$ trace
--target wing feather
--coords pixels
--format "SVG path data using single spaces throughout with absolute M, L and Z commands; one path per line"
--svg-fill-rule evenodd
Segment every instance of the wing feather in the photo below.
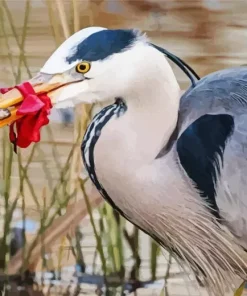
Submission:
M 240 67 L 219 71 L 211 74 L 198 81 L 195 87 L 191 87 L 181 98 L 178 122 L 176 129 L 176 139 L 172 139 L 173 145 L 176 145 L 179 158 L 182 168 L 187 174 L 196 188 L 199 190 L 200 196 L 207 201 L 215 215 L 223 219 L 228 225 L 232 232 L 242 240 L 244 246 L 247 247 L 247 182 L 245 181 L 247 174 L 247 67 Z M 167 151 L 165 146 L 157 157 L 162 157 Z

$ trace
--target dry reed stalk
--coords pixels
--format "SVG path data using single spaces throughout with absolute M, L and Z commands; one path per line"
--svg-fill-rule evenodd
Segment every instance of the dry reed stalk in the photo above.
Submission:
M 90 120 L 89 115 L 90 108 L 89 110 L 88 108 L 89 106 L 82 105 L 82 113 L 79 107 L 79 109 L 76 113 L 74 127 L 74 143 L 75 143 L 81 142 L 81 138 L 82 140 L 84 134 L 89 120 Z M 69 193 L 72 194 L 73 192 L 78 190 L 78 185 L 77 181 L 79 176 L 82 169 L 82 165 L 80 149 L 75 149 L 74 153 L 73 153 L 71 162 L 70 171 Z M 81 254 L 81 250 L 77 249 L 77 253 L 76 257 L 82 259 Z M 77 248 L 78 247 L 79 243 L 77 235 L 75 238 L 77 242 Z M 77 233 L 73 233 L 69 238 L 70 242 L 72 237 L 73 236 Z M 83 191 L 82 192 L 85 199 L 86 197 Z M 87 206 L 87 211 L 88 209 L 88 204 Z M 76 253 L 76 250 L 73 251 Z
M 71 159 L 70 170 L 69 182 L 66 184 L 68 185 L 69 195 L 73 195 L 77 190 L 78 188 L 76 185 L 76 181 L 78 177 L 79 173 L 79 169 L 78 165 L 80 162 L 80 155 L 79 153 L 80 149 L 75 149 Z M 56 2 L 59 13 L 60 24 L 61 24 L 63 29 L 64 39 L 67 39 L 70 35 L 69 25 L 65 12 L 64 2 L 61 0 L 57 0 Z M 79 17 L 79 7 L 78 9 L 77 1 L 76 0 L 72 2 L 73 6 L 74 31 L 80 30 L 79 29 L 80 24 Z M 76 123 L 74 126 L 74 143 L 78 143 L 81 139 L 83 135 L 82 136 L 79 132 L 77 136 L 76 134 Z M 57 39 L 59 23 L 53 21 L 54 34 L 56 38 Z M 49 10 L 51 11 L 50 14 L 50 19 L 54 19 L 52 15 L 53 11 L 52 9 L 52 5 L 47 0 L 47 5 Z M 74 224 L 77 221 L 73 221 Z
M 22 57 L 23 63 L 29 76 L 30 77 L 31 77 L 31 73 L 28 66 L 26 58 L 22 51 L 22 46 L 20 41 L 19 40 L 18 36 L 14 23 L 12 14 L 10 10 L 7 5 L 5 0 L 1 0 L 2 2 L 2 6 L 5 12 L 9 23 L 14 37 L 17 45 L 22 55 Z
M 79 16 L 80 11 L 79 9 L 78 0 L 72 0 L 73 12 L 74 28 L 74 32 L 76 32 L 80 30 L 80 14 Z
M 23 24 L 22 36 L 20 44 L 20 52 L 18 65 L 17 69 L 18 73 L 17 71 L 16 83 L 19 83 L 21 79 L 21 68 L 23 60 L 24 58 L 25 60 L 25 44 L 27 33 L 27 26 L 30 13 L 31 9 L 30 0 L 26 0 L 25 7 L 24 23 Z M 31 78 L 31 76 L 28 77 Z
M 76 181 L 78 177 L 79 172 L 79 168 L 78 167 L 80 163 L 80 149 L 75 149 L 75 150 L 72 156 L 70 168 L 70 174 L 69 191 L 70 193 L 74 192 L 75 189 L 76 191 Z M 83 136 L 83 135 L 81 131 L 79 123 L 80 123 L 80 116 L 77 115 L 78 111 L 79 110 L 75 110 L 74 132 L 74 143 L 78 143 L 79 145 L 79 140 L 80 142 Z
M 56 45 L 58 46 L 62 43 L 62 39 L 60 33 L 60 25 L 56 16 L 54 12 L 54 2 L 49 0 L 46 0 L 46 4 L 48 9 L 49 18 L 51 25 L 53 36 L 55 40 Z
M 29 264 L 32 264 L 40 259 L 40 256 L 42 248 L 46 250 L 52 247 L 57 240 L 66 235 L 81 222 L 81 220 L 87 216 L 88 212 L 85 200 L 82 199 L 69 206 L 68 207 L 65 215 L 61 216 L 54 220 L 51 226 L 47 229 L 46 229 L 42 235 L 39 235 L 37 242 L 34 247 L 29 258 Z M 9 262 L 7 268 L 7 273 L 10 275 L 18 273 L 23 264 L 22 257 L 22 248 Z M 101 204 L 102 200 L 101 196 L 97 193 L 95 189 L 92 189 L 90 196 L 91 207 L 95 208 Z M 27 251 L 31 244 L 31 243 L 25 247 Z
M 69 192 L 70 194 L 74 192 L 76 189 L 76 181 L 78 174 L 77 168 L 78 160 L 79 149 L 76 149 L 73 154 L 72 157 L 70 168 L 70 173 Z M 60 22 L 62 26 L 65 39 L 69 38 L 70 35 L 69 24 L 66 16 L 64 4 L 63 0 L 56 0 L 57 7 L 59 12 L 59 16 Z M 77 13 L 78 13 L 78 8 L 75 0 L 73 3 L 74 21 L 74 25 L 78 26 L 78 19 L 79 17 Z M 79 141 L 80 133 L 77 134 L 77 120 L 78 122 L 77 116 L 75 116 L 74 131 L 74 143 L 76 143 Z
M 168 291 L 168 280 L 170 276 L 170 273 L 172 261 L 172 255 L 173 254 L 169 253 L 168 263 L 167 264 L 167 268 L 164 278 L 164 286 L 160 294 L 160 296 L 169 296 Z
M 89 119 L 88 113 L 90 109 L 91 111 L 91 106 L 88 106 L 82 105 L 82 107 L 75 110 L 75 115 L 74 136 L 74 141 L 78 140 L 78 138 L 81 140 L 86 130 L 86 129 Z M 71 168 L 71 180 L 73 181 L 76 176 L 80 171 L 82 169 L 81 162 L 81 157 L 78 149 L 76 154 L 73 155 L 72 163 Z M 74 31 L 75 32 L 79 30 L 80 28 L 80 20 L 78 2 L 77 0 L 72 0 L 73 9 Z M 85 4 L 84 2 L 85 7 L 86 7 L 88 3 Z M 88 2 L 88 0 L 85 0 L 85 2 Z M 92 23 L 89 24 L 92 25 Z M 79 127 L 78 129 L 76 128 Z
M 97 250 L 100 256 L 102 267 L 103 274 L 105 275 L 107 274 L 107 270 L 106 259 L 104 253 L 103 247 L 102 238 L 98 233 L 95 223 L 94 218 L 92 213 L 92 209 L 91 204 L 89 201 L 89 197 L 87 193 L 86 192 L 83 181 L 79 179 L 80 183 L 81 189 L 84 195 L 86 205 L 90 220 L 91 224 L 97 244 Z
M 8 38 L 5 27 L 6 23 L 5 25 L 4 10 L 5 10 L 3 4 L 2 0 L 0 0 L 0 26 L 4 39 L 5 47 L 2 41 L 1 44 L 2 46 L 7 48 L 7 57 L 9 61 L 9 64 L 11 68 L 12 74 L 14 79 L 16 79 L 17 73 L 16 75 L 14 66 L 13 59 L 11 52 L 9 43 Z M 4 157 L 3 160 L 5 159 Z
M 64 35 L 66 39 L 69 38 L 70 34 L 69 24 L 67 18 L 64 4 L 63 0 L 56 0 L 58 12 L 59 12 L 59 16 L 63 30 Z

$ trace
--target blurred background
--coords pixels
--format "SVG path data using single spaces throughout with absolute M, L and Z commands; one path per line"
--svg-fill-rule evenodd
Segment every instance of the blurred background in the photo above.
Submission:
M 124 220 L 105 203 L 90 184 L 81 162 L 80 147 L 85 129 L 90 119 L 100 106 L 81 106 L 74 110 L 52 111 L 50 125 L 43 128 L 41 142 L 21 151 L 15 154 L 8 138 L 8 128 L 1 130 L 0 155 L 0 288 L 2 295 L 178 295 L 207 295 L 173 260 L 170 254 L 165 253 L 147 236 Z M 247 1 L 243 0 L 0 0 L 0 87 L 15 85 L 33 76 L 40 68 L 53 51 L 69 36 L 80 29 L 89 26 L 102 26 L 110 28 L 138 28 L 144 31 L 153 42 L 167 49 L 184 60 L 201 76 L 220 69 L 247 64 L 247 26 L 246 21 Z M 172 65 L 182 89 L 189 87 L 189 81 L 181 71 Z

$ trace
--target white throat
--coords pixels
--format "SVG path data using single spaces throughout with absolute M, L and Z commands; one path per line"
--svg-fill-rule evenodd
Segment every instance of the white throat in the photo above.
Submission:
M 125 114 L 119 118 L 110 120 L 103 129 L 100 137 L 96 145 L 94 153 L 95 159 L 95 166 L 98 174 L 103 174 L 108 177 L 115 173 L 130 175 L 130 173 L 138 169 L 143 165 L 147 164 L 154 160 L 161 149 L 169 139 L 175 127 L 177 122 L 180 94 L 180 90 L 177 82 L 172 85 L 160 77 L 160 79 L 153 79 L 146 86 L 141 93 L 133 93 L 133 98 L 129 98 L 125 99 L 127 103 L 127 110 Z

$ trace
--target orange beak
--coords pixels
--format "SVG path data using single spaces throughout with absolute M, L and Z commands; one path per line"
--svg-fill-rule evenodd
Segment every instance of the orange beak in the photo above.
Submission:
M 22 117 L 22 115 L 17 115 L 17 111 L 19 106 L 23 100 L 22 94 L 20 93 L 18 89 L 15 88 L 4 94 L 0 94 L 0 128 L 11 123 Z M 42 94 L 46 93 L 50 98 L 53 105 L 56 101 L 56 96 L 57 90 L 66 85 L 69 84 L 68 77 L 66 77 L 62 74 L 58 74 L 48 78 L 50 79 L 44 78 L 43 74 L 39 74 L 29 81 L 32 86 L 37 94 Z

